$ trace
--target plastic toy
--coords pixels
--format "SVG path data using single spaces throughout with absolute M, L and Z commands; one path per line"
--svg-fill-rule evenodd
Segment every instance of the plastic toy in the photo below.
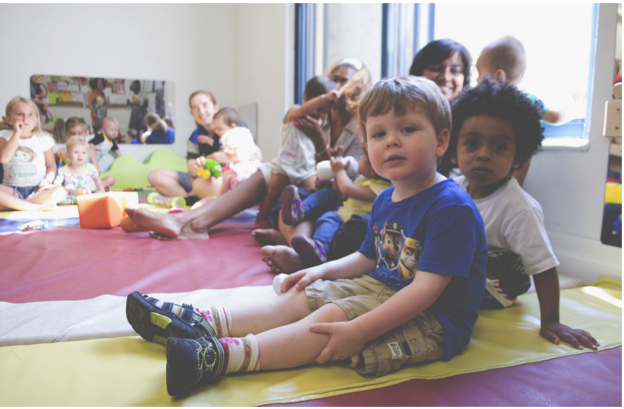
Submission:
M 77 198 L 77 203 L 81 228 L 109 228 L 118 226 L 125 213 L 125 209 L 129 207 L 134 208 L 138 208 L 138 194 L 135 192 L 108 192 L 79 196 Z
M 182 197 L 170 197 L 161 195 L 157 192 L 153 192 L 148 195 L 147 199 L 148 203 L 157 206 L 169 208 L 184 208 L 186 205 L 186 200 Z
M 218 177 L 222 175 L 222 168 L 220 164 L 216 161 L 212 159 L 206 159 L 204 168 L 199 170 L 197 174 L 205 179 L 209 179 L 211 176 Z
M 317 164 L 317 176 L 319 180 L 323 181 L 327 181 L 333 178 L 334 175 L 331 169 L 331 165 L 329 160 L 325 160 L 327 161 L 322 161 Z M 352 179 L 358 174 L 359 167 L 358 162 L 355 158 L 349 156 L 344 158 L 348 160 L 347 171 L 348 176 Z

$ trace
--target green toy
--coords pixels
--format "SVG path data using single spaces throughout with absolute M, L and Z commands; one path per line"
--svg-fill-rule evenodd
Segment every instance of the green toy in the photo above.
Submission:
M 148 203 L 153 205 L 170 208 L 185 208 L 186 202 L 183 197 L 170 197 L 161 195 L 156 192 L 151 192 L 147 198 Z
M 206 159 L 204 168 L 199 170 L 197 174 L 205 179 L 208 179 L 213 176 L 216 177 L 220 177 L 222 174 L 222 168 L 220 164 L 216 161 L 212 159 Z

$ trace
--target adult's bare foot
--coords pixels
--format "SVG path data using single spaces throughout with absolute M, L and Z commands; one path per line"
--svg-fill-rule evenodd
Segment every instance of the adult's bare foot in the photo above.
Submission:
M 281 245 L 288 246 L 288 244 L 281 233 L 277 230 L 273 229 L 254 229 L 251 234 L 254 238 L 259 244 L 264 245 Z
M 131 220 L 138 231 L 153 231 L 171 238 L 176 238 L 179 236 L 184 224 L 177 218 L 175 213 L 171 214 L 162 214 L 143 209 L 139 209 L 125 208 L 126 213 Z
M 276 246 L 265 246 L 261 248 L 261 253 L 263 256 L 262 260 L 269 266 L 274 273 L 287 273 L 289 274 L 304 269 L 307 267 L 298 254 L 290 247 L 282 245 Z

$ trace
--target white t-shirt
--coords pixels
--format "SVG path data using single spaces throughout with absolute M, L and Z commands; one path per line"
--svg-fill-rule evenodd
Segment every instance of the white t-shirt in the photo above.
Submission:
M 511 177 L 508 181 L 486 198 L 474 200 L 483 218 L 488 248 L 498 248 L 510 250 L 522 257 L 526 273 L 530 275 L 543 272 L 560 264 L 554 254 L 545 227 L 542 207 L 532 196 L 522 189 L 515 178 Z M 454 179 L 461 187 L 467 190 L 468 181 L 463 175 Z
M 45 176 L 46 170 L 45 156 L 44 152 L 52 148 L 55 144 L 54 138 L 45 133 L 40 133 L 26 139 L 20 138 L 18 142 L 18 148 L 13 157 L 8 163 L 4 164 L 4 177 L 3 184 L 16 187 L 36 186 Z M 15 131 L 12 130 L 1 130 L 0 137 L 9 140 Z

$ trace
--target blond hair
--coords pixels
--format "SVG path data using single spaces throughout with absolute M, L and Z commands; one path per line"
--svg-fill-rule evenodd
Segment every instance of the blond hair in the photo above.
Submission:
M 449 103 L 435 83 L 425 77 L 401 76 L 381 80 L 366 92 L 359 105 L 359 115 L 362 132 L 365 140 L 367 139 L 365 125 L 368 117 L 382 115 L 392 110 L 399 116 L 404 115 L 408 108 L 417 108 L 422 110 L 427 118 L 432 123 L 437 137 L 444 129 L 451 130 L 452 118 Z
M 359 62 L 356 59 L 354 63 L 344 61 L 346 60 L 341 60 L 332 65 L 329 70 L 329 78 L 331 78 L 331 74 L 340 66 L 349 66 L 357 70 L 356 71 L 340 90 L 345 99 L 346 109 L 350 114 L 356 114 L 360 100 L 363 95 L 372 85 L 372 78 L 369 71 L 365 65 L 360 63 L 361 67 L 359 69 L 355 66 L 355 62 Z
M 68 154 L 72 151 L 73 147 L 77 146 L 78 145 L 86 147 L 87 153 L 89 153 L 90 147 L 89 149 L 89 145 L 84 137 L 78 136 L 73 136 L 71 137 L 70 137 L 66 144 L 66 150 Z
M 149 127 L 151 131 L 158 132 L 165 132 L 168 127 L 167 123 L 162 119 L 161 119 L 159 115 L 155 113 L 149 113 L 144 118 L 145 124 Z
M 24 103 L 33 109 L 37 117 L 37 121 L 34 129 L 32 134 L 38 134 L 45 133 L 42 128 L 41 123 L 38 107 L 32 100 L 25 98 L 17 96 L 10 100 L 5 109 L 5 113 L 7 120 L 18 103 Z M 4 129 L 14 129 L 8 122 L 4 121 L 3 120 L 2 127 Z
M 256 147 L 250 129 L 243 127 L 236 127 L 227 131 L 220 139 L 223 152 L 229 155 L 236 155 L 239 161 L 248 161 L 254 158 L 256 151 Z

